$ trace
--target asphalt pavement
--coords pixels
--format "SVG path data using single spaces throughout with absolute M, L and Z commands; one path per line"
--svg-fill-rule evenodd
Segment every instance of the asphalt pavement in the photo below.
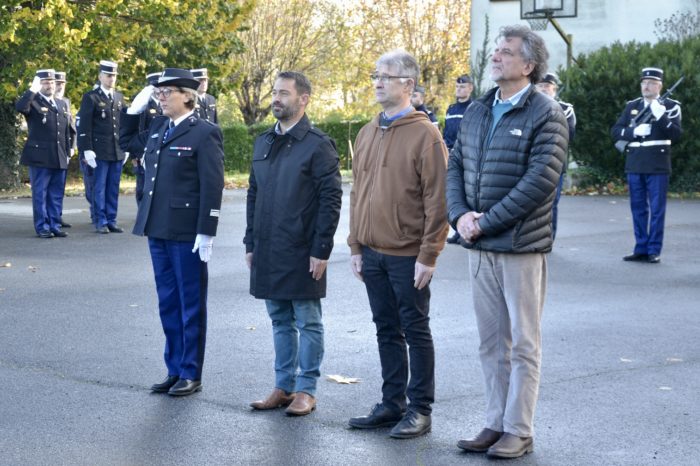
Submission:
M 326 345 L 316 412 L 302 418 L 286 417 L 282 411 L 252 412 L 247 403 L 268 394 L 274 384 L 271 327 L 263 303 L 248 295 L 248 273 L 244 261 L 245 191 L 226 191 L 209 271 L 208 331 L 202 393 L 180 399 L 149 392 L 148 387 L 165 375 L 156 295 L 146 239 L 129 234 L 97 235 L 91 230 L 85 199 L 74 197 L 65 200 L 64 218 L 73 224 L 67 238 L 39 239 L 33 234 L 30 199 L 0 200 L 0 465 L 159 465 L 163 464 L 320 465 L 475 465 L 495 463 L 480 454 L 463 454 L 455 442 L 480 431 L 484 418 L 483 380 L 478 359 L 478 338 L 471 302 L 466 252 L 460 246 L 446 245 L 432 283 L 431 322 L 436 350 L 436 396 L 431 434 L 412 440 L 391 440 L 387 429 L 364 431 L 348 429 L 348 418 L 366 413 L 380 398 L 381 377 L 375 337 L 364 286 L 351 275 L 346 239 L 348 228 L 348 191 L 346 186 L 340 226 L 328 269 L 328 297 L 323 301 Z M 520 465 L 697 465 L 696 445 L 700 435 L 700 201 L 669 200 L 661 264 L 625 263 L 620 257 L 633 251 L 633 234 L 627 197 L 565 196 L 561 200 L 559 233 L 553 251 L 548 257 L 548 290 L 543 319 L 543 357 L 541 387 L 535 422 L 535 452 L 509 463 Z M 133 196 L 120 197 L 119 222 L 130 232 L 137 210 Z M 357 377 L 359 384 L 339 384 L 326 380 L 327 374 Z

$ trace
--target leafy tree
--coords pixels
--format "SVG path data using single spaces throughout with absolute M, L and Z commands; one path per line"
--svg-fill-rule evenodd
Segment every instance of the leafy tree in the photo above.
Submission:
M 236 66 L 236 57 L 243 50 L 236 34 L 242 20 L 252 6 L 251 0 L 228 1 L 224 0 L 49 0 L 35 1 L 5 0 L 0 9 L 0 131 L 0 184 L 12 185 L 17 182 L 16 173 L 17 147 L 14 139 L 16 118 L 6 118 L 13 113 L 13 101 L 26 90 L 36 69 L 48 67 L 66 71 L 68 78 L 67 94 L 76 105 L 82 94 L 91 88 L 97 77 L 99 60 L 106 59 L 118 62 L 120 73 L 116 86 L 128 96 L 135 94 L 145 83 L 145 73 L 171 66 L 190 68 L 208 67 L 212 76 L 212 88 L 228 89 L 231 83 L 224 79 Z
M 324 0 L 269 0 L 259 2 L 253 10 L 248 22 L 239 37 L 247 52 L 239 58 L 240 65 L 232 76 L 232 80 L 236 85 L 234 91 L 240 111 L 246 124 L 251 125 L 265 119 L 271 110 L 270 96 L 274 79 L 277 73 L 284 70 L 293 70 L 305 73 L 315 87 L 319 89 L 332 73 L 331 65 L 343 42 L 344 32 L 346 28 L 338 6 Z

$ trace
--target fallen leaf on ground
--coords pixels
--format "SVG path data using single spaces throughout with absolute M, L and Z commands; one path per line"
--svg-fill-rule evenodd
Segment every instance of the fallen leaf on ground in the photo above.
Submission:
M 13 265 L 9 262 L 7 262 L 3 264 L 0 264 L 0 267 L 9 268 Z
M 32 272 L 36 272 L 38 269 L 38 267 L 34 266 L 28 266 L 28 270 Z
M 666 386 L 663 386 L 659 387 L 659 390 L 666 391 L 670 391 L 673 389 L 670 387 Z
M 667 358 L 666 361 L 669 362 L 683 362 L 683 359 L 679 358 L 675 358 L 671 357 L 673 358 Z
M 256 327 L 254 326 L 250 326 L 246 327 L 246 330 L 250 330 L 251 331 L 256 330 Z
M 632 362 L 632 360 L 630 359 L 624 358 L 620 358 L 620 361 L 623 362 Z
M 357 378 L 347 377 L 340 375 L 327 375 L 327 380 L 330 381 L 340 384 L 348 384 L 359 383 L 361 379 Z
M 131 304 L 128 306 L 133 308 L 138 307 L 138 304 Z

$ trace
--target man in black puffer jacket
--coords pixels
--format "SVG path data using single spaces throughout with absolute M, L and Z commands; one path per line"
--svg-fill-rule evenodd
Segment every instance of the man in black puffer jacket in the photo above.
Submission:
M 459 441 L 458 446 L 467 451 L 487 452 L 489 456 L 508 458 L 518 457 L 533 450 L 533 419 L 539 384 L 541 352 L 540 323 L 546 287 L 546 253 L 552 250 L 551 210 L 556 188 L 563 167 L 568 141 L 567 121 L 558 103 L 536 91 L 534 85 L 545 74 L 548 55 L 543 39 L 524 26 L 502 27 L 492 61 L 491 79 L 499 86 L 473 103 L 465 113 L 448 163 L 447 196 L 449 221 L 462 237 L 462 244 L 469 249 L 473 301 L 480 338 L 480 356 L 485 380 L 487 407 L 485 428 L 474 438 Z

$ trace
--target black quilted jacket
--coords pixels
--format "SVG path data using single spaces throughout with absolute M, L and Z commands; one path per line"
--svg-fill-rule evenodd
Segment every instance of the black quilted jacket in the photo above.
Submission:
M 483 212 L 483 216 L 479 221 L 483 234 L 474 244 L 463 244 L 467 247 L 496 252 L 518 253 L 549 252 L 552 247 L 551 212 L 556 186 L 563 168 L 568 142 L 567 121 L 558 103 L 531 87 L 518 103 L 501 118 L 488 145 L 486 141 L 493 119 L 491 110 L 497 87 L 472 103 L 463 118 L 457 140 L 449 157 L 446 191 L 449 221 L 454 227 L 461 216 L 470 211 Z

